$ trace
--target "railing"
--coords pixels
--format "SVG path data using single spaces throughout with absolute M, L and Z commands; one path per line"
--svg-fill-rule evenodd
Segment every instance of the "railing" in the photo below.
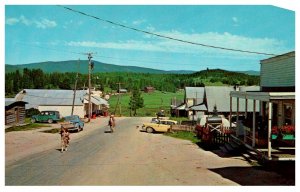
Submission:
M 293 125 L 285 125 L 280 127 L 276 126 L 273 126 L 271 130 L 271 137 L 274 141 L 275 139 L 288 140 L 295 140 L 295 126 Z

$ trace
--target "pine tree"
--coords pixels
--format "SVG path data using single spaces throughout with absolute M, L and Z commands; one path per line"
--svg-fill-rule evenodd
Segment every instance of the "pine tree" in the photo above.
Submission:
M 141 95 L 140 91 L 136 88 L 134 90 L 133 88 L 132 94 L 130 98 L 129 105 L 130 110 L 130 114 L 131 116 L 131 111 L 132 111 L 135 113 L 132 115 L 136 116 L 137 114 L 137 109 L 144 107 L 144 100 L 142 96 Z

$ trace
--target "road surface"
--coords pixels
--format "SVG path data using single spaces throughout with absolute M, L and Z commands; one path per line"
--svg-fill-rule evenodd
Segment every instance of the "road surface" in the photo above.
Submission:
M 67 152 L 61 153 L 58 145 L 42 152 L 31 154 L 14 162 L 6 163 L 5 172 L 5 186 L 57 186 L 61 185 L 68 186 L 140 186 L 191 186 L 204 186 L 267 185 L 291 185 L 290 181 L 276 173 L 267 171 L 251 166 L 246 160 L 239 156 L 227 157 L 223 157 L 211 151 L 205 151 L 189 141 L 173 138 L 160 134 L 149 134 L 141 131 L 136 126 L 141 126 L 142 122 L 149 122 L 151 118 L 135 118 L 116 118 L 117 127 L 115 133 L 109 133 L 106 125 L 92 124 L 98 127 L 88 133 L 86 129 L 86 134 L 77 139 L 73 139 L 71 134 L 71 144 Z M 82 133 L 73 133 L 79 135 Z

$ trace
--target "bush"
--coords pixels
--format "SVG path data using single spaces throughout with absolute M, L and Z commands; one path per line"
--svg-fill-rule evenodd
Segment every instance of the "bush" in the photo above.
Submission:
M 39 110 L 34 108 L 29 108 L 31 109 L 27 109 L 26 112 L 26 117 L 32 117 L 34 115 L 40 114 L 40 111 Z

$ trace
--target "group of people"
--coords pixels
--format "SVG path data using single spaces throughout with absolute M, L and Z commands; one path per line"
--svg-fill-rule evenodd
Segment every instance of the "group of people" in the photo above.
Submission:
M 67 128 L 66 128 L 62 126 L 60 131 L 61 139 L 61 152 L 66 151 L 67 151 L 67 149 L 69 145 L 70 138 L 70 134 Z M 110 128 L 111 133 L 115 132 L 115 127 L 116 125 L 114 115 L 110 115 L 109 122 L 108 120 L 108 125 Z

